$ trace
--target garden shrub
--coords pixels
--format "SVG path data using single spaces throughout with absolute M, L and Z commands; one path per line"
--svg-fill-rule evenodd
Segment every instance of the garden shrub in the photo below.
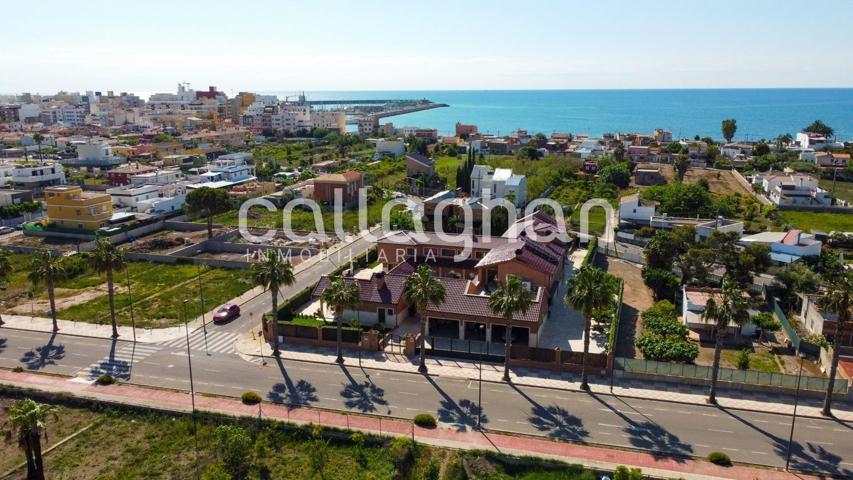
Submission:
M 710 453 L 709 453 L 707 457 L 708 461 L 716 465 L 728 467 L 732 465 L 732 462 L 730 458 L 727 454 L 722 452 L 715 451 Z
M 261 402 L 261 397 L 256 393 L 252 391 L 246 391 L 241 395 L 241 399 L 244 404 L 251 405 L 257 404 Z
M 413 420 L 416 425 L 423 428 L 432 428 L 436 427 L 437 423 L 435 417 L 430 414 L 426 413 L 420 413 L 415 416 Z
M 101 385 L 110 385 L 115 383 L 115 379 L 110 375 L 106 373 L 104 373 L 99 376 L 97 380 L 97 383 Z

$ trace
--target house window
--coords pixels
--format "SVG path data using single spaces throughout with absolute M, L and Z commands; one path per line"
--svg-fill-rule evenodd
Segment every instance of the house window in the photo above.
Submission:
M 483 251 L 476 251 L 475 254 L 475 259 L 482 259 L 484 256 L 485 252 Z
M 442 249 L 441 252 L 441 256 L 444 257 L 452 257 L 456 255 L 456 251 L 453 249 Z

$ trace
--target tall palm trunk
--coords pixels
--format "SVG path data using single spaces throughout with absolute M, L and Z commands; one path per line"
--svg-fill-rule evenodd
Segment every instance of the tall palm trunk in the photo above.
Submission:
M 270 285 L 272 297 L 272 307 L 271 328 L 271 332 L 273 336 L 273 356 L 280 356 L 279 341 L 277 315 L 278 309 L 277 307 L 278 303 L 277 299 L 278 293 L 278 285 Z
M 827 416 L 831 416 L 831 409 L 832 397 L 834 386 L 834 382 L 840 358 L 840 327 L 842 323 L 842 319 L 839 317 L 836 322 L 833 337 L 833 351 L 831 364 L 828 379 L 828 383 L 822 411 L 822 415 Z
M 584 327 L 584 345 L 582 359 L 582 364 L 581 383 L 580 388 L 583 390 L 589 390 L 587 366 L 590 340 L 592 318 L 590 317 L 586 319 Z
M 47 288 L 51 313 L 53 328 L 53 332 L 58 332 L 59 330 L 56 313 L 55 296 L 53 278 L 51 275 L 47 275 L 46 284 Z
M 35 466 L 35 480 L 44 480 L 44 470 L 43 463 L 41 446 L 40 441 L 40 435 L 38 430 L 32 434 L 33 450 L 33 454 Z
M 108 298 L 112 330 L 112 337 L 115 338 L 119 337 L 117 326 L 115 308 L 114 292 L 113 269 L 111 261 L 107 267 Z
M 511 317 L 507 319 L 505 334 L 505 361 L 503 377 L 503 381 L 510 382 L 509 365 L 511 350 L 512 340 L 511 342 L 512 323 L 512 319 Z
M 713 361 L 711 383 L 709 392 L 708 403 L 713 404 L 717 404 L 716 395 L 717 380 L 719 371 L 721 354 L 725 332 L 726 325 L 724 325 L 718 322 L 716 329 L 716 337 Z
M 335 361 L 339 364 L 343 364 L 344 360 L 342 354 L 342 326 L 343 316 L 342 312 L 340 313 L 336 313 L 336 343 L 337 357 Z
M 421 373 L 427 373 L 428 369 L 426 365 L 426 349 L 425 345 L 426 329 L 426 319 L 421 315 L 420 322 L 420 349 L 419 356 L 420 358 L 418 370 Z
M 31 440 L 31 435 L 26 434 L 24 441 L 23 439 L 24 447 L 24 451 L 26 460 L 27 472 L 27 480 L 33 480 L 37 478 L 37 473 L 35 461 L 34 462 L 33 448 Z

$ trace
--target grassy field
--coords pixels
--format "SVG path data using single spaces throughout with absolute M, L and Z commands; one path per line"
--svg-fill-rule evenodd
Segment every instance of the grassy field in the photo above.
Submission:
M 203 418 L 198 421 L 196 435 L 190 417 L 151 413 L 146 414 L 106 409 L 99 412 L 80 408 L 59 407 L 57 419 L 50 419 L 47 425 L 48 441 L 42 441 L 46 449 L 87 425 L 92 426 L 44 456 L 47 477 L 57 479 L 175 479 L 198 478 L 213 480 L 235 478 L 258 479 L 301 479 L 318 478 L 326 480 L 370 479 L 501 480 L 595 480 L 595 473 L 580 467 L 559 462 L 512 457 L 499 454 L 450 450 L 413 443 L 406 438 L 394 439 L 365 436 L 361 440 L 344 431 L 335 435 L 323 430 L 247 419 L 238 424 L 223 418 Z M 216 430 L 219 425 L 230 425 L 246 439 L 241 454 L 234 455 L 245 474 L 232 477 L 226 472 L 222 450 L 217 442 Z M 2 442 L 0 468 L 5 471 L 23 461 L 15 442 Z M 0 399 L 0 404 L 9 405 L 10 399 Z M 464 474 L 463 461 L 472 475 Z M 5 420 L 5 413 L 0 413 L 0 422 Z
M 201 314 L 201 307 L 199 283 L 204 296 L 205 310 L 209 310 L 243 293 L 253 287 L 249 270 L 232 270 L 202 267 L 201 282 L 198 281 L 198 267 L 193 265 L 173 265 L 133 262 L 129 268 L 135 322 L 138 327 L 151 328 L 175 325 L 181 323 L 182 303 L 185 298 L 189 300 L 187 311 L 191 319 Z M 99 323 L 109 323 L 108 299 L 106 295 L 101 295 L 87 302 L 59 310 L 58 317 L 63 319 Z M 115 299 L 118 322 L 123 325 L 131 325 L 130 300 L 125 290 L 126 280 L 122 278 L 120 284 L 122 290 L 118 292 Z
M 807 232 L 814 230 L 820 230 L 826 232 L 836 231 L 847 232 L 853 232 L 853 214 L 839 213 L 796 211 L 780 211 L 785 222 Z
M 753 349 L 749 355 L 750 361 L 749 371 L 754 371 L 772 373 L 781 373 L 781 369 L 772 353 L 762 349 Z M 736 349 L 724 348 L 721 353 L 721 367 L 735 369 L 737 368 L 737 359 L 741 349 Z M 700 347 L 700 354 L 696 361 L 697 364 L 710 366 L 713 362 L 713 347 L 703 347 Z
M 438 175 L 447 179 L 447 188 L 451 190 L 456 188 L 456 171 L 459 165 L 460 165 L 464 162 L 464 158 L 449 157 L 445 156 L 436 159 L 436 166 L 435 170 Z
M 850 202 L 853 202 L 853 182 L 849 182 L 837 181 L 835 184 L 835 194 L 837 198 Z M 821 179 L 819 182 L 819 186 L 824 189 L 831 192 L 833 189 L 833 183 L 831 179 Z
M 201 305 L 198 286 L 198 267 L 191 265 L 172 265 L 141 262 L 130 262 L 128 266 L 135 323 L 138 327 L 151 328 L 179 324 L 183 299 L 188 298 L 188 312 L 191 318 L 201 314 Z M 56 291 L 58 318 L 93 323 L 106 323 L 110 321 L 105 277 L 88 268 L 82 272 L 57 284 Z M 15 254 L 11 256 L 13 270 L 5 289 L 0 292 L 0 301 L 6 311 L 17 306 L 16 313 L 49 316 L 46 288 L 42 285 L 34 289 L 27 278 L 31 255 Z M 201 267 L 201 281 L 205 302 L 205 310 L 211 310 L 216 306 L 252 288 L 251 272 L 244 270 L 233 270 Z M 123 325 L 130 325 L 130 299 L 127 293 L 127 276 L 123 272 L 115 275 L 117 321 Z M 27 295 L 32 291 L 32 299 Z

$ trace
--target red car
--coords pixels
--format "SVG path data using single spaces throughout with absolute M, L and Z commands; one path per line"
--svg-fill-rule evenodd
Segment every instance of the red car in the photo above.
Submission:
M 216 311 L 213 316 L 213 322 L 225 322 L 235 318 L 240 315 L 240 307 L 235 304 L 225 304 Z

